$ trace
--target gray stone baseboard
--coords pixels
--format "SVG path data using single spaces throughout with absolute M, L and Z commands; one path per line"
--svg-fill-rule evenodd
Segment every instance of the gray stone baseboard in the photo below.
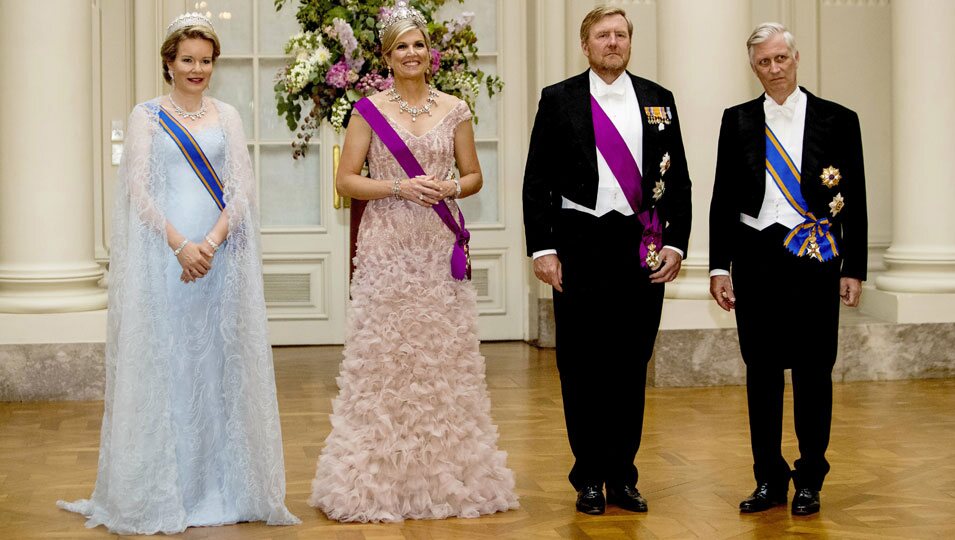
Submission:
M 833 380 L 839 382 L 862 381 L 875 381 L 955 377 L 955 323 L 911 324 L 861 323 L 840 326 L 838 357 L 833 370 Z M 745 385 L 745 368 L 741 358 L 735 329 L 714 329 L 710 330 L 664 330 L 659 334 L 647 383 L 655 387 Z
M 833 379 L 840 382 L 938 378 L 955 378 L 955 323 L 894 324 L 854 321 L 841 327 L 838 359 L 833 370 Z M 104 343 L 99 343 L 0 345 L 0 401 L 85 400 L 102 399 L 104 388 Z M 648 375 L 648 385 L 658 387 L 680 387 L 742 385 L 745 381 L 745 370 L 740 356 L 736 329 L 660 330 Z M 542 344 L 554 341 L 552 329 L 541 338 Z
M 556 326 L 554 316 L 553 299 L 547 298 L 542 298 L 538 300 L 538 314 L 537 318 L 538 326 L 538 338 L 533 344 L 539 347 L 546 348 L 552 348 L 556 346 Z
M 889 323 L 861 314 L 856 310 L 844 310 L 840 330 L 838 358 L 833 371 L 833 380 L 838 382 L 941 378 L 955 378 L 955 323 L 935 323 L 901 324 Z M 663 329 L 659 332 L 648 374 L 648 385 L 658 387 L 745 385 L 745 367 L 742 361 L 735 328 L 706 329 Z M 552 300 L 540 299 L 538 303 L 538 333 L 540 338 L 533 344 L 540 347 L 554 347 L 555 335 Z
M 62 344 L 0 344 L 0 401 L 51 401 L 74 400 L 98 400 L 103 398 L 105 383 L 105 343 L 66 343 Z

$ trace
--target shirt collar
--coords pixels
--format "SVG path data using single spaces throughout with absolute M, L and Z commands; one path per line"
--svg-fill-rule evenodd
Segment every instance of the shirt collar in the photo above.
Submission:
M 627 89 L 627 85 L 631 84 L 630 79 L 624 71 L 613 83 L 608 85 L 591 69 L 589 73 L 590 81 L 590 86 L 591 94 L 597 97 L 603 97 L 613 95 L 624 96 Z
M 768 94 L 765 94 L 764 105 L 764 110 L 768 116 L 774 116 L 781 115 L 788 118 L 792 118 L 800 101 L 804 98 L 804 94 L 798 86 L 794 90 L 781 105 L 776 103 Z

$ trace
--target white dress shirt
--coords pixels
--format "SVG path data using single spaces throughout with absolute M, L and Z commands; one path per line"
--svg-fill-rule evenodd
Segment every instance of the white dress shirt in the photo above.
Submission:
M 802 159 L 807 97 L 798 86 L 781 106 L 766 94 L 763 104 L 766 122 L 797 167 L 801 167 Z M 758 216 L 754 217 L 741 213 L 740 218 L 741 222 L 757 230 L 763 230 L 773 224 L 778 223 L 790 229 L 803 222 L 804 218 L 790 205 L 776 184 L 771 174 L 766 170 L 764 197 Z M 715 269 L 710 272 L 710 276 L 729 275 L 727 269 Z
M 591 94 L 610 119 L 624 140 L 639 169 L 642 165 L 643 130 L 639 104 L 635 91 L 628 75 L 623 73 L 609 85 L 591 70 L 589 74 Z M 609 165 L 598 149 L 596 153 L 597 157 L 598 183 L 596 203 L 593 209 L 578 204 L 562 196 L 562 208 L 576 210 L 600 217 L 614 210 L 628 217 L 634 213 Z
M 611 84 L 605 83 L 597 74 L 589 70 L 590 92 L 621 135 L 638 166 L 638 170 L 642 168 L 643 124 L 640 105 L 629 76 L 624 72 Z M 634 213 L 623 191 L 605 159 L 598 149 L 596 153 L 597 157 L 598 183 L 596 202 L 592 209 L 562 197 L 562 208 L 575 210 L 600 217 L 614 210 L 628 217 Z M 545 255 L 556 253 L 556 249 L 545 249 L 533 253 L 533 260 Z M 678 253 L 683 257 L 683 251 L 669 246 L 664 246 Z

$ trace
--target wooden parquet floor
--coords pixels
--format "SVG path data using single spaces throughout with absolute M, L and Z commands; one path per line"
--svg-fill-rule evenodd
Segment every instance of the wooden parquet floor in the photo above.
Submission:
M 287 470 L 289 508 L 304 521 L 299 527 L 268 527 L 258 523 L 187 530 L 182 539 L 287 539 L 386 540 L 502 539 L 815 538 L 955 538 L 955 380 L 934 380 L 838 384 L 834 390 L 835 412 L 829 458 L 833 466 L 822 495 L 822 513 L 798 519 L 781 507 L 756 515 L 739 515 L 736 504 L 753 489 L 744 387 L 648 389 L 644 442 L 636 461 L 641 471 L 639 487 L 651 506 L 649 514 L 639 515 L 612 508 L 601 517 L 582 516 L 574 511 L 575 494 L 565 478 L 572 460 L 564 429 L 553 351 L 540 351 L 520 343 L 483 344 L 494 416 L 501 433 L 500 446 L 509 452 L 509 464 L 516 472 L 521 509 L 471 520 L 458 519 L 370 525 L 334 523 L 306 504 L 316 460 L 329 429 L 328 413 L 335 393 L 340 347 L 278 348 L 275 355 Z M 82 517 L 56 509 L 55 500 L 89 497 L 95 478 L 102 402 L 57 402 L 53 403 L 0 403 L 0 539 L 81 539 L 110 537 L 104 528 L 84 529 Z M 785 454 L 791 461 L 797 454 L 790 417 L 786 417 Z M 787 394 L 787 414 L 792 407 Z

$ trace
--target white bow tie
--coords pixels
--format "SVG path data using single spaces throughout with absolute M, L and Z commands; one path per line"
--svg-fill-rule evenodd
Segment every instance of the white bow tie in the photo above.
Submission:
M 795 100 L 790 100 L 781 105 L 777 104 L 774 102 L 767 102 L 765 109 L 767 118 L 779 118 L 792 119 L 795 113 L 796 105 Z
M 621 85 L 616 84 L 612 85 L 599 85 L 595 86 L 594 91 L 594 95 L 597 97 L 603 97 L 613 95 L 621 96 L 625 95 L 625 87 Z

